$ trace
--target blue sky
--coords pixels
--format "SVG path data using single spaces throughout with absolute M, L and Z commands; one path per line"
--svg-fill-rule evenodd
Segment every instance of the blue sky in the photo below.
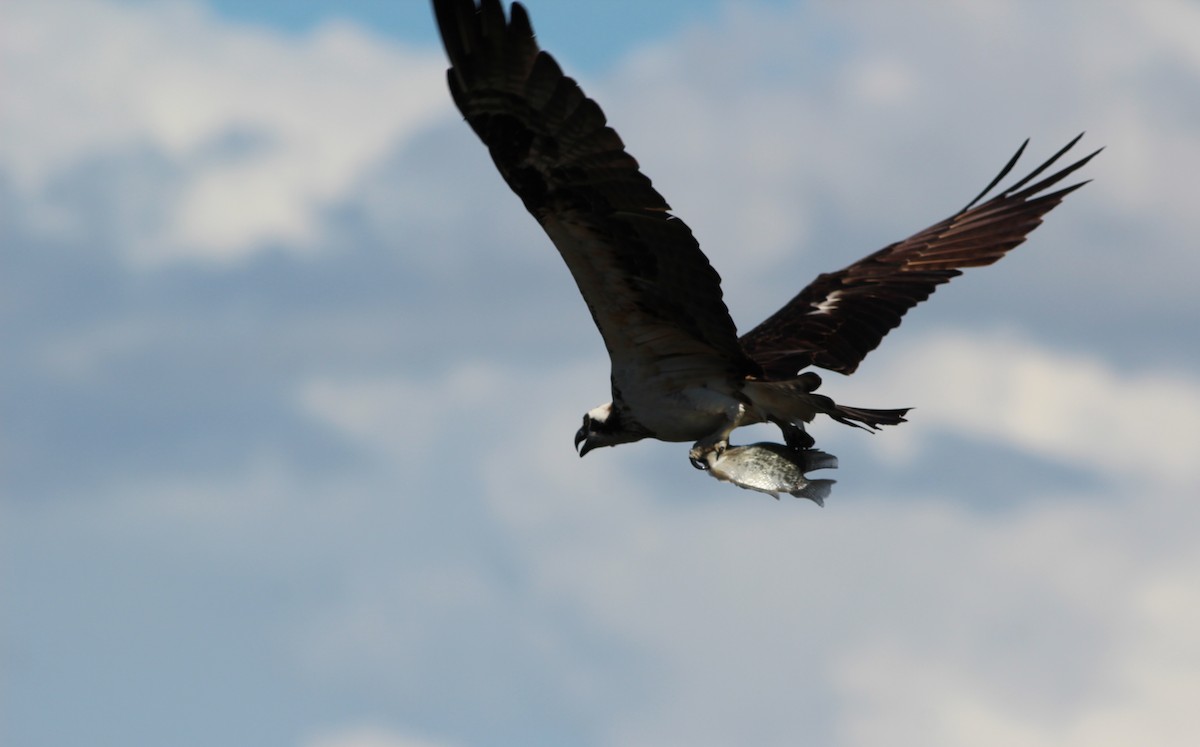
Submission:
M 1200 671 L 1200 559 L 1196 549 L 1200 392 L 1193 174 L 1200 170 L 1194 91 L 1200 80 L 1200 13 L 1191 4 L 891 3 L 528 3 L 539 38 L 585 86 L 722 273 L 728 306 L 745 330 L 812 279 L 946 216 L 975 194 L 1029 135 L 1026 170 L 1084 129 L 1083 151 L 1108 147 L 1086 170 L 1094 182 L 1069 198 L 1010 258 L 943 287 L 849 377 L 825 376 L 829 394 L 862 407 L 915 407 L 909 424 L 872 436 L 828 422 L 813 425 L 818 443 L 842 462 L 827 508 L 740 491 L 691 469 L 681 445 L 645 443 L 574 457 L 571 440 L 582 412 L 608 399 L 605 351 L 562 264 L 448 101 L 441 53 L 424 3 L 15 2 L 0 10 L 0 68 L 13 71 L 0 94 L 0 318 L 7 364 L 0 372 L 0 742 L 17 745 L 135 744 L 360 747 L 564 744 L 1064 745 L 1191 744 Z
M 577 70 L 600 71 L 616 62 L 632 48 L 659 39 L 684 25 L 701 23 L 719 16 L 721 3 L 714 0 L 643 2 L 639 0 L 610 0 L 604 3 L 581 3 L 568 0 L 549 0 L 538 4 L 538 33 L 568 40 L 571 47 L 559 55 Z M 337 2 L 321 0 L 238 2 L 234 0 L 219 0 L 208 5 L 223 17 L 239 23 L 259 24 L 272 30 L 296 34 L 308 33 L 335 18 L 353 22 L 381 35 L 409 44 L 435 47 L 439 42 L 431 33 L 431 10 L 422 2 L 390 2 L 383 0 L 368 2 Z M 761 6 L 781 5 L 780 0 L 756 0 L 755 4 Z

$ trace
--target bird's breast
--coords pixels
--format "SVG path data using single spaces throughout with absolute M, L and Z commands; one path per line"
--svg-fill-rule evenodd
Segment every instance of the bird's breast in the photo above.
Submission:
M 745 407 L 737 396 L 736 385 L 725 375 L 692 376 L 673 374 L 661 371 L 618 374 L 614 369 L 613 380 L 615 391 L 628 415 L 650 431 L 660 440 L 678 442 L 697 441 L 724 427 L 732 420 L 745 420 Z

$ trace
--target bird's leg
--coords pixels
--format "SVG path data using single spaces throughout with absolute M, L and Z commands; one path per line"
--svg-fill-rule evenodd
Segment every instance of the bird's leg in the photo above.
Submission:
M 733 430 L 740 426 L 746 411 L 744 405 L 738 403 L 735 407 L 729 408 L 729 415 L 724 426 L 708 436 L 697 441 L 689 452 L 689 458 L 693 467 L 702 470 L 708 470 L 711 464 L 709 458 L 719 458 L 729 445 L 729 438 Z
M 720 456 L 728 446 L 728 434 L 719 432 L 695 443 L 689 452 L 689 460 L 694 468 L 707 471 L 711 466 L 710 457 L 714 460 Z
M 804 450 L 812 448 L 815 444 L 815 440 L 811 435 L 807 433 L 803 426 L 783 421 L 777 420 L 773 422 L 780 427 L 785 442 L 788 447 L 798 450 Z

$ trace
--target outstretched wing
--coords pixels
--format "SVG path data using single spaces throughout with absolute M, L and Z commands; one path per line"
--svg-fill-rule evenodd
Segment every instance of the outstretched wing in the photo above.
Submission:
M 1080 140 L 1082 133 L 1022 180 L 984 202 L 978 202 L 1010 172 L 1028 144 L 1027 139 L 994 180 L 959 213 L 904 240 L 872 254 L 838 272 L 822 274 L 774 314 L 741 338 L 743 348 L 763 369 L 768 378 L 788 378 L 809 365 L 850 375 L 891 329 L 896 328 L 907 311 L 930 296 L 938 286 L 961 274 L 963 268 L 990 265 L 1024 241 L 1027 235 L 1042 222 L 1042 217 L 1086 181 L 1050 193 L 1046 191 L 1086 164 L 1099 150 L 1027 187 Z
M 635 364 L 641 359 L 684 356 L 693 362 L 751 373 L 756 367 L 740 348 L 734 324 L 722 299 L 719 279 L 685 223 L 669 214 L 669 206 L 627 152 L 600 109 L 536 42 L 526 12 L 515 2 L 507 20 L 500 0 L 484 0 L 478 9 L 473 0 L 434 0 L 435 15 L 451 65 L 447 80 L 456 105 L 488 149 L 502 176 L 549 235 L 569 268 L 616 365 Z

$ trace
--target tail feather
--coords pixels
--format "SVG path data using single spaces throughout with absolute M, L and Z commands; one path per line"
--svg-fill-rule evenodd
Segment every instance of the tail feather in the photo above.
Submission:
M 832 407 L 825 413 L 838 422 L 867 430 L 874 431 L 885 425 L 895 425 L 906 421 L 905 415 L 911 408 L 892 409 L 884 410 L 878 409 L 858 408 L 835 404 L 831 400 Z
M 819 383 L 819 379 L 814 376 L 810 378 L 801 377 L 783 381 L 747 381 L 743 390 L 748 396 L 753 405 L 770 420 L 779 423 L 790 423 L 801 429 L 803 423 L 811 422 L 818 413 L 822 413 L 843 424 L 874 431 L 885 425 L 894 425 L 905 422 L 905 414 L 912 408 L 890 409 L 873 409 L 852 407 L 837 404 L 831 398 L 813 391 Z

